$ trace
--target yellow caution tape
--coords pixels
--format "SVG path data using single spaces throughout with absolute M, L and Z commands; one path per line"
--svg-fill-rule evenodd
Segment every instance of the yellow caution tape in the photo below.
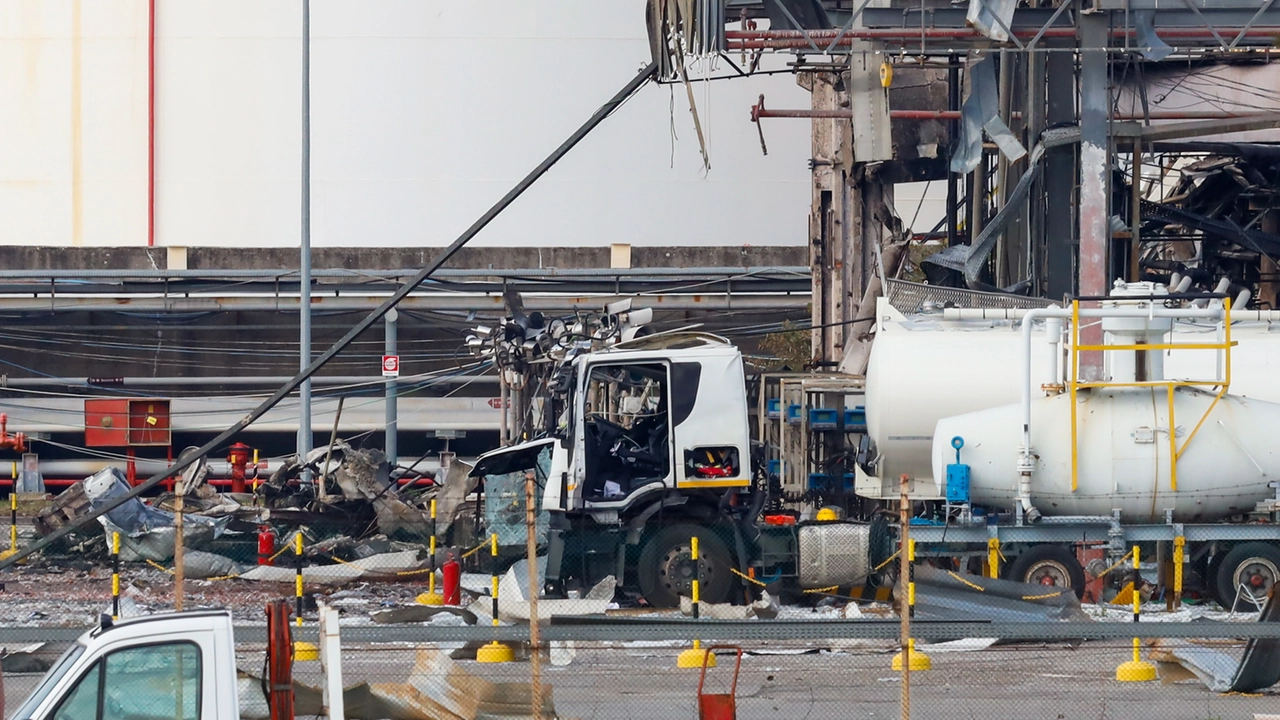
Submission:
M 475 554 L 484 548 L 489 546 L 490 541 L 486 539 L 478 545 L 468 550 L 461 555 L 459 559 L 465 559 Z
M 174 574 L 174 571 L 159 564 L 149 559 L 146 559 L 145 562 L 155 568 L 170 574 Z
M 947 573 L 955 579 L 975 590 L 981 592 L 985 592 L 985 588 L 965 579 L 954 571 L 947 571 Z
M 749 576 L 733 568 L 729 568 L 731 573 L 760 587 L 766 587 L 767 584 L 755 578 Z
M 892 555 L 873 569 L 873 572 L 877 572 L 882 569 L 886 566 L 896 558 L 898 557 L 900 551 L 895 551 Z
M 1132 550 L 1114 564 L 1101 572 L 1095 577 L 1102 577 L 1124 564 L 1133 556 L 1133 552 Z

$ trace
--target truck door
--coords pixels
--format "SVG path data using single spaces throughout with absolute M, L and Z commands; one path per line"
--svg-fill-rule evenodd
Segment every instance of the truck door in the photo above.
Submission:
M 105 654 L 84 671 L 75 683 L 46 717 L 50 720 L 200 720 L 202 661 L 201 649 L 197 643 L 186 640 L 125 647 Z
M 702 353 L 694 360 L 673 362 L 671 366 L 673 445 L 675 449 L 677 486 L 681 488 L 722 488 L 747 486 L 750 482 L 750 442 L 743 367 L 740 355 L 735 350 Z

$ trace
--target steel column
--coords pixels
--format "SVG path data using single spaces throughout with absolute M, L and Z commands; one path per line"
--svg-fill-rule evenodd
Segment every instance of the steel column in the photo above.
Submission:
M 394 376 L 386 379 L 385 394 L 385 451 L 388 461 L 394 466 L 398 453 L 398 413 L 397 400 L 398 382 Z M 384 317 L 384 354 L 390 356 L 398 356 L 397 345 L 397 327 L 398 313 L 397 309 L 391 309 Z
M 1074 145 L 1049 148 L 1046 152 L 1043 184 L 1044 190 L 1044 284 L 1046 296 L 1058 301 L 1075 291 L 1073 209 L 1075 149 Z M 1075 91 L 1074 58 L 1070 52 L 1048 52 L 1045 61 L 1047 88 L 1047 127 L 1059 127 L 1075 121 L 1074 101 Z M 1067 44 L 1061 41 L 1050 41 L 1049 45 L 1056 50 L 1062 48 Z
M 1109 90 L 1107 40 L 1109 17 L 1100 14 L 1080 15 L 1081 39 L 1081 74 L 1080 91 L 1081 113 L 1079 252 L 1078 266 L 1079 294 L 1083 296 L 1105 296 L 1108 290 L 1108 273 L 1107 262 L 1109 246 L 1107 176 L 1109 168 L 1108 107 Z M 1102 357 L 1100 353 L 1081 353 L 1080 364 L 1081 379 L 1085 381 L 1102 380 Z M 1101 344 L 1100 325 L 1091 324 L 1081 329 L 1082 342 L 1089 345 Z

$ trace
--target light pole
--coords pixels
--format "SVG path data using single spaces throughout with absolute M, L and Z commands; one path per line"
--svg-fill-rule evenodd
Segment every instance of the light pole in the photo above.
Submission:
M 310 304 L 311 276 L 310 229 L 310 89 L 309 85 L 310 45 L 310 0 L 302 0 L 302 125 L 301 129 L 302 145 L 301 208 L 300 293 L 300 342 L 299 369 L 304 370 L 311 364 L 311 309 Z M 307 378 L 301 384 L 299 390 L 299 421 L 297 449 L 301 462 L 312 449 L 311 408 L 311 379 Z M 310 481 L 310 473 L 304 469 L 302 478 L 304 482 Z

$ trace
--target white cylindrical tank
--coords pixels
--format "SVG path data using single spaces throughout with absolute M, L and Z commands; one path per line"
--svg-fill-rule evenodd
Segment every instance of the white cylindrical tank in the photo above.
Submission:
M 1070 395 L 1064 394 L 1033 399 L 1032 448 L 1035 464 L 1031 480 L 1031 503 L 1044 515 L 1108 515 L 1117 508 L 1129 522 L 1163 522 L 1165 509 L 1172 509 L 1177 522 L 1209 522 L 1253 510 L 1258 502 L 1274 495 L 1268 484 L 1280 478 L 1280 448 L 1274 442 L 1274 428 L 1280 427 L 1280 405 L 1226 394 L 1214 407 L 1177 462 L 1177 491 L 1171 488 L 1168 398 L 1164 387 L 1107 389 L 1081 392 L 1078 398 L 1078 488 L 1072 492 Z M 937 422 L 932 445 L 932 474 L 941 494 L 945 489 L 946 465 L 956 460 L 950 440 L 957 435 L 965 440 L 960 461 L 970 466 L 970 495 L 975 505 L 1012 510 L 1017 493 L 1022 407 L 1018 403 L 946 418 Z M 1175 392 L 1174 426 L 1178 445 L 1181 449 L 1214 400 L 1215 393 L 1184 387 Z
M 1021 345 L 1018 324 L 1010 321 L 945 322 L 925 316 L 920 322 L 913 316 L 907 321 L 885 321 L 877 333 L 866 373 L 866 406 L 868 433 L 879 461 L 874 473 L 881 478 L 895 478 L 904 473 L 916 478 L 933 477 L 931 451 L 934 428 L 939 419 L 1019 402 L 1021 389 Z M 1279 403 L 1280 399 L 1280 324 L 1250 322 L 1233 324 L 1232 383 L 1229 392 L 1233 395 Z M 1220 352 L 1209 350 L 1165 351 L 1163 359 L 1164 376 L 1173 379 L 1200 379 L 1220 377 Z M 1217 343 L 1220 331 L 1211 324 L 1177 323 L 1171 335 L 1173 343 Z M 1037 327 L 1032 342 L 1033 379 L 1036 385 L 1049 381 L 1046 335 Z M 1017 433 L 1021 420 L 1016 417 L 1011 432 Z M 1069 369 L 1069 356 L 1063 357 L 1063 370 Z
M 865 405 L 869 438 L 879 460 L 874 473 L 881 478 L 897 478 L 904 473 L 914 478 L 930 478 L 930 451 L 936 423 L 942 418 L 1020 401 L 1021 353 L 1021 332 L 1013 322 L 972 324 L 928 322 L 885 325 L 875 339 L 865 376 Z M 1049 364 L 1045 334 L 1038 327 L 1033 342 L 1033 374 L 1037 382 L 1049 382 Z

